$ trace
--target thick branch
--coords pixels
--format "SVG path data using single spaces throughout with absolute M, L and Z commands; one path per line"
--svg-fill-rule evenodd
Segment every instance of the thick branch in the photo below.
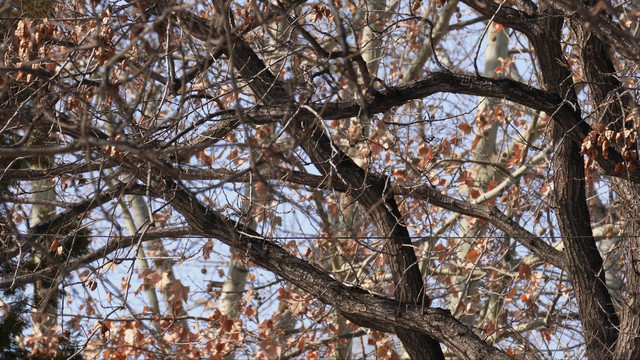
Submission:
M 399 302 L 371 293 L 360 288 L 338 282 L 325 272 L 303 260 L 294 256 L 250 229 L 240 227 L 235 221 L 225 218 L 205 207 L 191 194 L 184 188 L 167 177 L 153 176 L 150 188 L 154 196 L 163 198 L 171 203 L 174 208 L 183 215 L 196 234 L 216 238 L 238 252 L 246 255 L 250 261 L 284 278 L 325 303 L 334 307 L 355 324 L 386 332 L 393 332 L 399 329 L 414 333 L 427 335 L 441 342 L 458 355 L 466 359 L 510 359 L 503 352 L 487 344 L 445 310 L 422 307 L 412 302 Z
M 526 13 L 510 7 L 488 0 L 461 0 L 461 1 L 481 14 L 493 19 L 496 22 L 519 31 L 526 35 L 534 33 L 535 18 Z
M 588 359 L 607 359 L 612 357 L 612 348 L 616 342 L 618 321 L 604 278 L 602 259 L 599 253 L 592 233 L 585 189 L 585 174 L 583 156 L 579 154 L 581 142 L 565 138 L 566 129 L 556 122 L 553 129 L 554 146 L 556 150 L 554 157 L 554 190 L 556 206 L 555 212 L 563 239 L 567 263 L 566 271 L 570 274 L 576 296 L 585 339 Z M 536 36 L 532 40 L 539 61 L 545 88 L 552 92 L 564 95 L 569 103 L 578 108 L 577 96 L 570 81 L 571 74 L 560 44 L 563 24 L 563 18 L 552 10 L 541 7 L 540 11 L 548 15 L 544 32 Z
M 373 114 L 385 112 L 394 107 L 403 105 L 412 100 L 424 98 L 441 92 L 501 98 L 550 114 L 553 121 L 559 124 L 566 135 L 578 144 L 582 144 L 585 138 L 593 129 L 582 119 L 579 111 L 571 106 L 571 102 L 551 92 L 544 91 L 510 79 L 494 79 L 470 75 L 456 74 L 444 71 L 433 73 L 420 80 L 396 87 L 391 87 L 368 97 L 368 111 Z M 350 118 L 363 112 L 361 106 L 355 102 L 342 102 L 311 105 L 298 111 L 296 118 L 302 121 L 311 121 L 319 115 L 325 120 Z M 615 176 L 640 183 L 640 168 L 616 173 L 616 165 L 624 161 L 616 149 L 610 147 L 606 159 L 599 150 L 596 160 L 605 175 Z M 257 107 L 245 114 L 246 118 L 256 123 L 269 123 L 290 117 L 290 105 L 273 105 L 266 107 Z
M 336 180 L 349 186 L 355 198 L 367 209 L 380 234 L 390 238 L 383 246 L 388 254 L 389 263 L 396 287 L 396 298 L 402 302 L 411 302 L 428 306 L 429 300 L 425 295 L 425 289 L 407 228 L 401 221 L 401 216 L 394 198 L 391 194 L 388 180 L 367 174 L 359 167 L 335 145 L 322 126 L 322 122 L 315 117 L 306 117 L 283 121 L 283 125 L 299 142 L 316 167 L 325 174 L 335 176 Z M 270 105 L 280 104 L 284 106 L 289 106 L 294 103 L 283 83 L 274 76 L 246 42 L 227 33 L 221 36 L 226 39 L 225 52 L 230 59 L 233 67 L 241 76 L 261 102 Z M 439 343 L 421 334 L 402 328 L 397 328 L 396 333 L 411 356 L 416 359 L 444 359 Z M 193 35 L 201 40 L 208 41 L 211 37 L 211 33 L 220 32 L 210 24 L 198 24 L 203 27 L 199 29 L 192 28 Z M 218 12 L 225 7 L 217 3 Z M 199 21 L 190 15 L 194 22 Z
M 590 93 L 593 99 L 593 103 L 599 106 L 595 109 L 597 118 L 610 129 L 620 130 L 626 127 L 625 121 L 626 115 L 632 107 L 633 100 L 629 95 L 624 93 L 624 88 L 617 77 L 613 62 L 606 50 L 606 45 L 585 26 L 584 22 L 573 17 L 570 23 L 579 46 L 583 73 L 588 82 Z M 636 301 L 638 293 L 636 289 L 640 288 L 640 283 L 635 266 L 627 266 L 626 289 L 635 289 L 627 292 L 629 301 L 623 302 L 621 319 L 614 354 L 615 359 L 631 358 L 640 350 L 640 340 L 636 335 L 640 330 L 640 322 L 638 318 L 640 307 Z M 613 179 L 613 188 L 629 213 L 634 214 L 638 212 L 637 197 L 639 186 L 620 179 Z M 628 235 L 627 257 L 632 265 L 637 263 L 640 228 L 637 221 L 630 220 L 624 234 Z M 600 288 L 606 276 L 598 276 L 599 284 L 593 285 Z M 612 304 L 607 304 L 609 312 L 613 312 Z M 614 313 L 611 317 L 615 320 L 614 324 L 617 325 L 617 318 Z M 594 5 L 596 1 L 588 1 L 588 5 Z M 602 262 L 596 264 L 603 268 Z M 614 333 L 610 337 L 615 340 Z

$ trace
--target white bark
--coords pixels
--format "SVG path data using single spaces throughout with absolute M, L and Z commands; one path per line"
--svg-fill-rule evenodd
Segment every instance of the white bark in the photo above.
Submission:
M 52 283 L 41 280 L 37 280 L 34 285 L 34 295 L 37 301 L 35 303 L 36 309 L 34 312 L 34 334 L 37 339 L 42 339 L 44 342 L 36 341 L 35 349 L 44 349 L 48 347 L 46 337 L 51 337 L 57 334 L 56 327 L 57 323 L 58 301 L 58 296 L 57 283 Z M 52 179 L 33 180 L 31 191 L 35 199 L 54 201 L 56 200 L 55 183 Z M 30 224 L 32 227 L 48 219 L 54 215 L 56 211 L 55 207 L 44 205 L 33 205 L 31 209 L 30 220 Z M 36 263 L 40 263 L 42 260 L 40 256 L 36 254 L 35 259 Z M 39 164 L 32 167 L 35 168 L 47 168 L 47 166 L 38 166 Z M 50 159 L 38 159 L 42 162 L 48 162 Z
M 433 49 L 437 46 L 449 29 L 449 24 L 451 17 L 455 12 L 459 1 L 457 0 L 454 0 L 447 2 L 433 29 L 427 29 L 427 33 L 425 45 L 421 47 L 407 72 L 404 75 L 405 82 L 413 81 L 420 77 L 424 72 L 424 67 L 427 61 L 434 53 Z
M 488 98 L 481 98 L 478 107 L 478 119 L 474 128 L 475 137 L 481 137 L 471 155 L 472 160 L 487 162 L 496 161 L 496 143 L 497 131 L 499 127 L 496 121 L 490 126 L 481 127 L 486 122 L 493 122 L 492 118 L 482 119 L 491 109 L 499 104 L 500 99 Z M 483 76 L 494 77 L 496 68 L 500 65 L 499 58 L 508 59 L 508 38 L 504 31 L 494 32 L 493 27 L 490 23 L 487 35 L 487 43 Z M 449 305 L 450 309 L 453 314 L 459 315 L 462 322 L 472 327 L 475 319 L 475 315 L 464 314 L 465 299 L 468 293 L 473 293 L 478 285 L 477 281 L 472 281 L 466 277 L 454 277 L 454 284 L 457 297 L 451 297 Z M 469 221 L 463 217 L 460 221 L 460 229 L 459 233 L 462 238 L 458 244 L 456 266 L 463 266 L 468 261 L 466 257 L 476 244 L 475 239 L 484 235 L 485 228 Z M 486 192 L 488 185 L 495 176 L 495 169 L 490 166 L 482 166 L 474 165 L 475 187 L 482 193 Z

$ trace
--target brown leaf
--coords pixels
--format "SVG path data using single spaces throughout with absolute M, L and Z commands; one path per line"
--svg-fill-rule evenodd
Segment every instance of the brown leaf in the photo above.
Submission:
M 466 135 L 470 134 L 472 130 L 472 128 L 469 124 L 465 123 L 460 123 L 458 126 L 459 129 Z
M 481 251 L 477 248 L 472 250 L 465 255 L 465 258 L 470 261 L 470 262 L 475 264 L 479 260 L 481 253 Z
M 474 199 L 478 198 L 481 194 L 480 191 L 474 188 L 470 190 L 470 196 Z
M 518 275 L 518 279 L 528 279 L 531 275 L 531 269 L 529 265 L 524 264 L 520 267 Z

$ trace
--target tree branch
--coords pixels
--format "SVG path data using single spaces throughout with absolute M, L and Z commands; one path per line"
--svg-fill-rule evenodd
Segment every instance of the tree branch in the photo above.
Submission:
M 478 218 L 491 223 L 521 243 L 535 254 L 545 261 L 563 269 L 566 265 L 563 253 L 525 229 L 503 213 L 497 207 L 470 203 L 466 201 L 456 199 L 442 193 L 431 186 L 423 184 L 417 185 L 392 183 L 391 188 L 394 195 L 400 195 L 427 201 L 436 206 L 462 214 Z M 351 188 L 337 181 L 332 181 L 330 177 L 304 173 L 284 168 L 266 168 L 256 175 L 264 179 L 272 179 L 307 186 L 316 189 L 330 188 L 339 192 L 347 192 Z M 209 178 L 227 181 L 250 181 L 256 178 L 248 172 L 236 172 L 223 169 L 214 169 L 210 170 L 190 171 L 181 179 L 189 178 L 198 179 Z
M 422 307 L 412 302 L 399 302 L 335 280 L 327 273 L 288 252 L 250 229 L 241 227 L 237 222 L 223 217 L 212 210 L 205 207 L 186 189 L 172 180 L 155 172 L 150 187 L 152 194 L 169 202 L 179 213 L 183 215 L 196 234 L 216 238 L 231 247 L 232 251 L 241 254 L 254 263 L 282 277 L 327 304 L 336 308 L 344 316 L 357 325 L 387 332 L 394 332 L 399 329 L 429 336 L 444 344 L 455 353 L 466 359 L 510 359 L 505 353 L 485 343 L 471 330 L 458 321 L 447 310 Z
M 87 265 L 99 259 L 106 259 L 109 255 L 118 250 L 127 248 L 136 245 L 137 243 L 170 237 L 175 237 L 188 235 L 193 233 L 190 228 L 185 228 L 167 229 L 151 230 L 145 233 L 142 239 L 140 235 L 134 236 L 125 236 L 117 237 L 95 251 L 72 260 L 67 263 L 58 265 L 60 267 L 48 267 L 40 271 L 5 279 L 0 279 L 0 289 L 6 290 L 32 283 L 36 280 L 43 279 L 51 279 L 57 276 L 66 276 L 72 271 Z
M 581 118 L 580 112 L 572 107 L 571 103 L 555 94 L 506 78 L 495 79 L 463 74 L 455 74 L 445 71 L 433 73 L 420 80 L 396 87 L 391 87 L 367 97 L 368 111 L 372 114 L 383 113 L 394 107 L 403 105 L 411 100 L 420 99 L 442 92 L 480 96 L 502 98 L 550 114 L 553 121 L 559 124 L 568 137 L 580 145 L 593 129 Z M 295 117 L 301 121 L 312 121 L 319 115 L 325 120 L 344 119 L 356 116 L 362 112 L 360 104 L 353 102 L 340 102 L 309 105 L 299 110 Z M 595 159 L 605 175 L 618 177 L 640 183 L 640 167 L 621 172 L 616 172 L 616 166 L 620 163 L 624 163 L 622 156 L 615 148 L 610 147 L 606 159 L 600 149 Z M 243 115 L 250 121 L 258 124 L 271 123 L 291 116 L 291 105 L 277 105 L 257 106 Z M 224 115 L 221 119 L 225 120 L 238 115 Z
M 491 18 L 496 22 L 508 27 L 519 31 L 526 35 L 529 35 L 535 33 L 535 17 L 522 11 L 487 0 L 460 0 L 464 3 L 486 17 Z
M 111 190 L 101 192 L 98 196 L 83 201 L 72 206 L 67 210 L 52 217 L 50 220 L 42 222 L 29 229 L 27 236 L 18 240 L 25 243 L 26 247 L 33 247 L 42 248 L 32 236 L 38 236 L 49 233 L 53 229 L 63 226 L 75 220 L 77 216 L 94 209 L 116 198 L 125 194 L 132 194 L 141 195 L 145 194 L 145 188 L 139 185 L 120 184 Z M 25 251 L 25 246 L 21 245 L 2 252 L 3 258 L 11 259 L 17 256 L 21 251 Z M 43 251 L 48 255 L 48 249 L 40 249 L 41 253 Z

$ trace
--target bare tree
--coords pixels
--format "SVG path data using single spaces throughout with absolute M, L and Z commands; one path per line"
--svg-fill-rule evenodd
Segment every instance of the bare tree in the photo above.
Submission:
M 44 2 L 7 2 L 0 10 L 3 18 L 0 75 L 0 232 L 1 241 L 0 356 L 40 358 L 311 358 L 465 359 L 552 358 L 629 359 L 640 350 L 640 278 L 639 169 L 637 137 L 640 3 L 616 1 L 323 1 L 65 2 L 52 0 Z

